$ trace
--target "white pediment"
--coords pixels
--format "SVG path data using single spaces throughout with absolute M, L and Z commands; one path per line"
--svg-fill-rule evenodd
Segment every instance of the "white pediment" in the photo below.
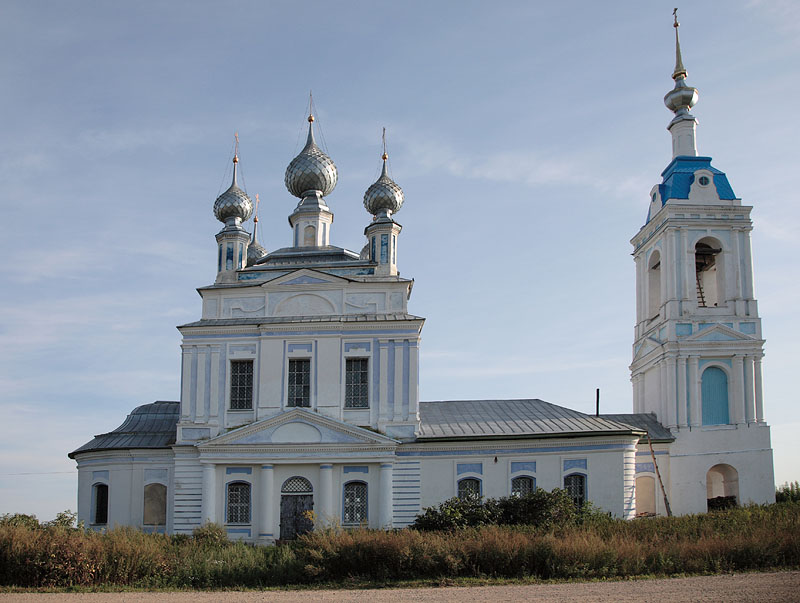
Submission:
M 648 337 L 644 341 L 636 350 L 634 356 L 634 361 L 642 358 L 655 349 L 661 346 L 661 342 L 652 338 Z
M 348 446 L 359 445 L 376 445 L 380 446 L 395 445 L 400 442 L 387 436 L 358 427 L 303 409 L 296 408 L 234 430 L 207 441 L 197 447 L 201 449 L 210 450 L 217 447 L 242 446 L 305 446 L 312 444 L 321 446 L 342 445 Z
M 717 323 L 717 324 L 702 329 L 688 337 L 683 341 L 751 341 L 755 338 L 739 332 L 725 325 Z

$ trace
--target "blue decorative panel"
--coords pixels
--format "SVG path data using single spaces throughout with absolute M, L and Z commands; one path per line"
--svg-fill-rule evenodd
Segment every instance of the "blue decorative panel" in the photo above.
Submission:
M 244 266 L 243 260 L 244 256 L 244 248 L 243 244 L 240 243 L 238 247 L 238 259 L 237 268 L 240 268 Z
M 144 477 L 145 481 L 154 480 L 166 480 L 168 476 L 168 472 L 167 469 L 144 469 Z
M 702 425 L 716 425 L 729 423 L 728 397 L 728 381 L 727 374 L 721 369 L 717 367 L 709 367 L 703 372 L 701 381 L 702 399 Z
M 536 462 L 511 462 L 511 473 L 522 471 L 536 472 Z
M 714 326 L 714 323 L 699 323 L 698 326 L 698 331 Z
M 700 359 L 698 364 L 699 368 L 701 368 L 710 362 L 714 362 L 727 365 L 728 367 L 732 367 L 732 362 L 730 358 L 703 358 L 705 359 Z
M 108 480 L 109 478 L 109 471 L 107 470 L 103 470 L 99 471 L 93 471 L 92 474 L 92 479 L 94 480 L 103 479 Z
M 635 463 L 635 469 L 636 473 L 647 472 L 655 472 L 655 467 L 653 462 L 644 462 L 640 463 Z
M 660 341 L 664 341 L 666 337 L 666 327 L 662 327 L 659 331 L 659 333 L 658 337 Z
M 687 324 L 680 323 L 676 325 L 676 334 L 678 337 L 690 335 L 692 334 L 692 324 Z
M 729 322 L 723 322 L 725 323 L 720 323 L 732 329 L 733 327 L 733 323 Z
M 457 474 L 460 475 L 464 473 L 475 473 L 482 474 L 482 463 L 457 463 Z
M 376 238 L 373 236 L 371 239 L 370 256 L 370 260 L 372 261 L 376 261 Z
M 304 275 L 280 284 L 281 286 L 285 285 L 308 284 L 325 284 L 330 282 L 323 279 Z
M 244 534 L 248 537 L 250 537 L 251 531 L 250 529 L 246 528 L 229 528 L 226 530 L 229 535 L 234 534 Z
M 739 328 L 740 332 L 747 334 L 756 334 L 756 324 L 751 322 L 747 323 L 742 322 L 744 323 L 740 323 Z
M 348 352 L 361 349 L 369 352 L 371 350 L 371 346 L 370 342 L 346 342 L 344 345 L 344 351 Z
M 350 473 L 362 473 L 367 474 L 369 470 L 367 466 L 344 466 L 343 471 L 345 474 Z
M 566 471 L 572 469 L 587 469 L 587 459 L 569 459 L 563 461 L 563 470 Z
M 206 439 L 210 438 L 210 428 L 182 428 L 181 433 L 183 438 L 187 440 L 195 440 Z
M 252 467 L 227 467 L 226 470 L 226 474 L 230 475 L 231 474 L 252 474 Z
M 312 343 L 305 343 L 303 344 L 288 344 L 288 352 L 304 351 L 305 352 L 312 353 Z

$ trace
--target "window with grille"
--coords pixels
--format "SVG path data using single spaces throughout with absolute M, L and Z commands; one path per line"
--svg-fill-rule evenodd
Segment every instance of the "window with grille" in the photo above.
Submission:
M 584 503 L 586 499 L 586 476 L 581 474 L 572 474 L 564 477 L 564 488 L 570 496 L 577 507 L 581 507 Z
M 347 525 L 360 524 L 365 523 L 368 518 L 367 489 L 367 484 L 363 482 L 350 482 L 344 485 L 344 498 L 343 523 Z
M 108 485 L 104 484 L 95 484 L 93 493 L 94 497 L 93 519 L 92 524 L 107 524 L 108 520 L 108 510 L 109 492 Z
M 227 489 L 227 523 L 234 524 L 246 524 L 250 523 L 251 493 L 251 488 L 250 484 L 242 482 L 229 483 Z
M 346 384 L 345 393 L 345 408 L 369 408 L 368 382 L 369 378 L 368 369 L 368 358 L 348 358 L 346 361 L 346 371 L 345 380 Z
M 313 493 L 313 488 L 310 482 L 305 478 L 299 476 L 295 476 L 288 479 L 284 482 L 281 489 L 281 493 L 294 494 L 309 494 Z
M 288 388 L 287 405 L 290 407 L 310 407 L 310 359 L 289 359 Z
M 247 410 L 252 409 L 253 377 L 253 360 L 233 360 L 231 364 L 230 395 L 230 408 L 234 410 Z
M 535 488 L 535 479 L 528 476 L 520 476 L 511 480 L 511 490 L 512 496 L 524 496 L 532 493 Z
M 469 498 L 480 498 L 481 494 L 480 480 L 473 478 L 464 478 L 458 482 L 458 498 L 464 499 Z

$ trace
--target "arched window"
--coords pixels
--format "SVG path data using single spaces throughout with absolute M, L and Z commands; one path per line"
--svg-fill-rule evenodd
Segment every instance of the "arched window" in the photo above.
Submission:
M 144 488 L 143 525 L 166 525 L 167 489 L 165 485 L 158 483 L 147 484 Z
M 576 507 L 580 508 L 584 503 L 586 499 L 586 476 L 582 474 L 571 474 L 564 477 L 564 488 L 572 499 Z
M 722 248 L 717 240 L 709 238 L 703 238 L 695 246 L 696 290 L 698 307 L 717 307 L 724 302 L 723 270 L 721 265 L 722 255 Z
M 520 476 L 512 479 L 511 482 L 511 492 L 512 496 L 524 496 L 533 492 L 536 487 L 535 478 L 528 476 Z
M 655 490 L 655 479 L 651 476 L 644 475 L 635 478 L 636 515 L 646 517 L 656 515 Z
M 702 424 L 705 425 L 729 424 L 728 387 L 728 378 L 726 372 L 720 368 L 712 366 L 704 370 L 702 374 L 701 388 L 702 402 Z
M 250 524 L 251 502 L 251 487 L 249 483 L 243 482 L 233 482 L 228 484 L 227 489 L 226 522 L 230 524 Z
M 357 525 L 367 522 L 368 518 L 368 488 L 366 483 L 359 481 L 345 483 L 344 489 L 343 522 L 346 525 Z
M 458 481 L 458 498 L 462 499 L 473 498 L 481 498 L 481 483 L 479 479 L 475 478 L 465 478 Z
M 107 524 L 108 520 L 109 488 L 107 484 L 98 483 L 93 486 L 93 496 L 92 517 L 91 522 L 92 524 L 103 525 Z
M 648 262 L 648 298 L 647 309 L 648 307 L 647 319 L 651 319 L 655 317 L 659 314 L 661 305 L 661 272 L 660 267 L 661 263 L 659 251 L 653 251 Z
M 310 482 L 305 477 L 295 476 L 286 480 L 283 484 L 281 489 L 281 493 L 292 494 L 309 494 L 313 493 L 313 488 Z

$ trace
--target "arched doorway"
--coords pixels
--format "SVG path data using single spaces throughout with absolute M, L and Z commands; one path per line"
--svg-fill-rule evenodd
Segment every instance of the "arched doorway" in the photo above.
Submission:
M 733 507 L 738 504 L 739 496 L 738 471 L 733 467 L 726 464 L 719 464 L 712 467 L 708 470 L 706 478 L 707 488 L 707 499 L 708 511 Z
M 313 487 L 307 479 L 299 476 L 295 476 L 286 480 L 283 484 L 281 490 L 280 517 L 280 540 L 291 540 L 313 529 L 313 521 L 311 515 L 313 508 Z

